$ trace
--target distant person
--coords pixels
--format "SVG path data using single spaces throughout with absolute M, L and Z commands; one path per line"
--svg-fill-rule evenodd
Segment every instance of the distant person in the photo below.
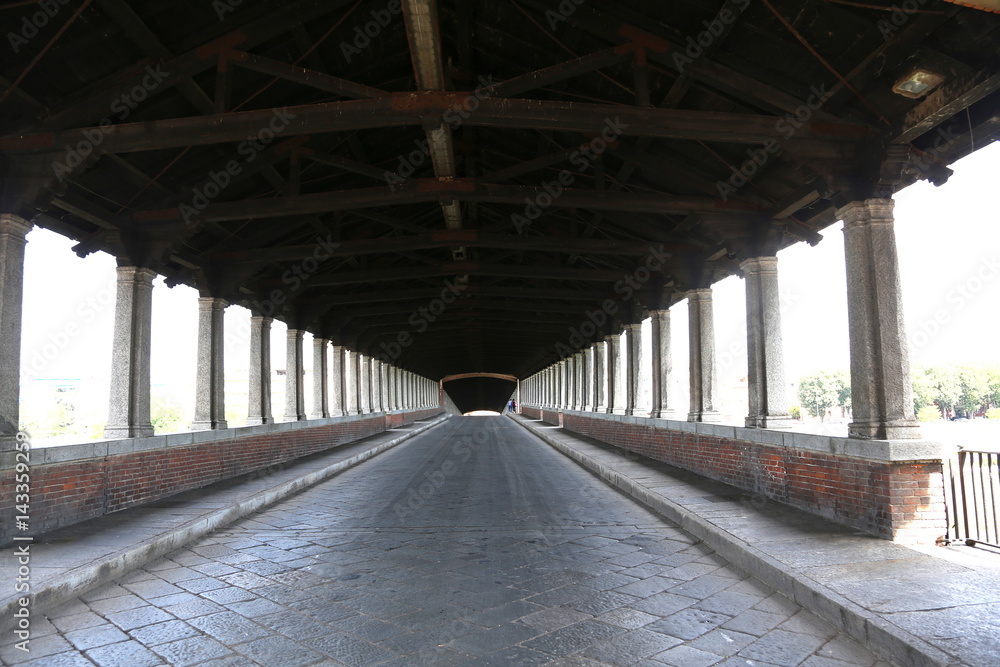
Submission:
M 510 414 L 514 412 L 514 402 L 513 400 L 509 400 L 507 404 L 507 410 Z
M 517 411 L 517 406 L 518 408 L 516 401 L 512 399 L 511 402 L 511 411 L 516 413 Z

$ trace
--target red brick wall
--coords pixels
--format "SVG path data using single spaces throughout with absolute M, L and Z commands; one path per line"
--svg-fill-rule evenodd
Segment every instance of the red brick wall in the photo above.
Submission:
M 878 536 L 908 543 L 931 542 L 945 531 L 943 469 L 940 462 L 884 462 L 746 441 L 581 415 L 568 412 L 561 415 L 564 428 L 630 451 L 730 484 L 749 493 L 783 502 Z M 555 424 L 559 423 L 559 414 L 535 408 L 523 408 L 534 417 Z
M 75 461 L 31 465 L 31 530 L 36 534 L 238 476 L 335 447 L 440 413 L 440 407 L 427 410 L 396 413 L 314 427 L 239 437 L 233 439 L 129 453 Z M 1 506 L 10 507 L 13 503 L 13 484 L 0 493 Z M 0 543 L 9 542 L 11 521 L 0 527 Z

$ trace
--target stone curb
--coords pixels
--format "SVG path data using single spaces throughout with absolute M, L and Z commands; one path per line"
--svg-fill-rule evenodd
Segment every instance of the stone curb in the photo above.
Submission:
M 812 580 L 766 554 L 749 543 L 731 534 L 669 499 L 521 419 L 512 420 L 613 487 L 623 492 L 703 541 L 732 564 L 754 576 L 881 656 L 897 664 L 909 667 L 936 667 L 958 663 L 943 652 L 908 632 L 817 582 Z
M 382 453 L 411 438 L 445 422 L 450 417 L 446 415 L 429 423 L 407 432 L 346 459 L 261 492 L 234 505 L 214 511 L 145 541 L 126 550 L 63 573 L 34 591 L 30 608 L 33 615 L 44 612 L 81 594 L 111 581 L 202 536 L 321 482 Z M 0 608 L 0 632 L 14 627 L 14 613 L 18 608 L 17 597 L 3 602 Z

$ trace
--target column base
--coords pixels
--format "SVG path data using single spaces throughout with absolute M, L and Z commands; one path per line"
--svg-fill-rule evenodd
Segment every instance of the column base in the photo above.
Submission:
M 653 410 L 650 414 L 650 418 L 657 419 L 663 419 L 676 420 L 678 416 L 676 411 L 672 409 L 664 409 L 660 410 Z
M 790 415 L 767 415 L 755 417 L 747 417 L 745 423 L 746 428 L 759 428 L 782 429 L 791 428 L 792 423 L 792 419 Z
M 282 418 L 282 422 L 291 422 L 306 421 L 308 417 L 304 414 L 299 415 L 291 415 L 293 416 L 286 415 Z
M 224 430 L 228 428 L 227 420 L 220 420 L 218 421 L 205 421 L 193 422 L 190 427 L 190 430 L 195 431 L 220 430 Z
M 104 429 L 104 439 L 124 439 L 150 437 L 155 435 L 154 427 L 150 424 L 143 425 L 123 426 L 109 426 Z
M 253 426 L 274 423 L 274 419 L 270 417 L 266 418 L 254 417 L 252 418 L 248 418 L 246 422 L 246 426 Z
M 879 440 L 899 440 L 922 439 L 918 420 L 899 420 L 887 422 L 853 422 L 848 425 L 848 438 Z
M 329 415 L 318 413 L 314 413 L 310 415 L 309 414 L 309 419 L 328 419 Z
M 722 422 L 720 412 L 710 411 L 705 412 L 692 412 L 688 414 L 687 421 L 692 422 L 704 422 L 711 423 Z

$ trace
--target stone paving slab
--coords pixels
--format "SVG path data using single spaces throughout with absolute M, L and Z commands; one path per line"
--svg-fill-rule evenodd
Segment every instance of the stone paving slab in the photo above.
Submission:
M 992 666 L 1000 664 L 1000 554 L 967 547 L 908 548 L 875 538 L 782 504 L 759 497 L 751 498 L 738 489 L 536 420 L 513 415 L 515 421 L 610 484 L 707 542 L 719 553 L 881 655 L 901 665 L 975 665 Z
M 183 493 L 142 506 L 79 523 L 41 537 L 31 544 L 32 612 L 41 612 L 126 573 L 209 532 L 311 486 L 383 452 L 412 437 L 444 422 L 449 417 L 444 416 L 415 422 L 279 466 Z M 17 565 L 16 545 L 0 549 L 0 580 L 14 582 Z M 5 592 L 0 601 L 0 631 L 12 626 L 18 597 Z
M 456 418 L 366 463 L 213 532 L 34 618 L 30 655 L 20 651 L 9 641 L 0 641 L 0 662 L 19 665 L 150 665 L 263 666 L 350 665 L 478 667 L 482 665 L 619 666 L 890 667 L 843 633 L 737 567 L 702 541 L 612 489 L 504 417 Z

